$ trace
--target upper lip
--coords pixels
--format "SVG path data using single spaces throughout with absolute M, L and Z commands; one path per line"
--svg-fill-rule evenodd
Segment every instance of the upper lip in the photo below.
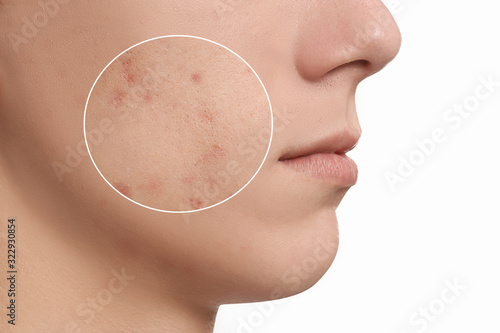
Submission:
M 360 136 L 360 132 L 352 129 L 345 129 L 336 132 L 324 137 L 321 137 L 312 142 L 300 144 L 289 148 L 279 159 L 281 161 L 319 153 L 344 154 L 354 148 L 358 143 Z

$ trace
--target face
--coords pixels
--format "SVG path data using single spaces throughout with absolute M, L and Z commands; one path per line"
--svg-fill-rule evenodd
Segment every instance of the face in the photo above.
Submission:
M 262 300 L 292 295 L 310 287 L 323 275 L 335 257 L 338 243 L 338 231 L 335 211 L 348 188 L 355 183 L 356 169 L 343 153 L 354 146 L 361 134 L 354 104 L 354 93 L 359 82 L 384 67 L 397 53 L 400 43 L 399 31 L 381 1 L 303 0 L 293 2 L 267 1 L 165 1 L 148 3 L 112 0 L 104 2 L 53 1 L 46 22 L 38 18 L 41 7 L 35 2 L 4 4 L 0 19 L 10 29 L 1 37 L 0 89 L 1 131 L 4 162 L 32 202 L 44 213 L 47 205 L 70 211 L 78 223 L 52 219 L 43 227 L 53 230 L 72 228 L 69 238 L 92 234 L 85 243 L 152 273 L 144 279 L 169 280 L 180 297 L 196 292 L 196 302 L 214 304 Z M 102 179 L 87 153 L 83 129 L 83 114 L 90 89 L 103 68 L 116 56 L 136 43 L 155 37 L 176 34 L 199 36 L 223 44 L 244 58 L 258 74 L 267 89 L 273 108 L 274 132 L 269 154 L 257 175 L 241 192 L 218 206 L 195 213 L 171 214 L 150 210 L 125 199 Z M 160 151 L 175 155 L 169 170 L 178 176 L 201 175 L 200 186 L 226 161 L 219 161 L 213 166 L 193 167 L 193 160 L 209 152 L 212 145 L 220 142 L 232 149 L 267 125 L 266 102 L 255 78 L 247 75 L 238 60 L 229 65 L 227 73 L 220 74 L 212 56 L 216 49 L 190 48 L 184 62 L 176 54 L 164 55 L 184 69 L 171 71 L 170 81 L 205 69 L 203 87 L 190 84 L 173 91 L 159 90 L 151 105 L 142 104 L 131 122 L 120 124 L 110 136 L 105 122 L 95 153 L 97 165 L 102 165 L 110 182 L 127 182 L 134 190 L 162 173 Z M 216 141 L 201 145 L 197 136 L 187 136 L 195 126 L 207 124 L 185 121 L 179 113 L 157 113 L 153 121 L 139 112 L 152 112 L 152 105 L 165 110 L 197 110 L 204 103 L 221 106 L 218 110 L 236 109 L 242 120 L 231 119 L 234 114 L 222 111 L 214 116 L 233 126 L 226 130 L 215 129 Z M 99 128 L 105 115 L 113 121 L 113 95 L 123 82 L 118 80 L 132 53 L 119 58 L 97 90 L 90 109 L 91 128 Z M 153 147 L 147 165 L 138 160 L 131 164 L 131 176 L 123 172 L 120 151 L 130 146 L 141 160 L 142 146 Z M 170 123 L 170 115 L 175 126 L 170 137 L 173 146 L 188 139 L 195 157 L 174 153 L 167 140 L 154 140 Z M 135 70 L 142 71 L 147 67 L 142 61 L 162 63 L 168 59 L 153 56 L 161 45 L 139 51 L 149 53 L 140 59 Z M 190 192 L 182 190 L 167 199 L 177 204 L 181 198 L 189 200 Z M 139 200 L 158 200 L 163 194 L 145 190 Z M 238 180 L 244 183 L 257 164 L 245 168 L 247 175 Z M 199 89 L 198 100 L 190 101 L 187 97 L 195 89 Z M 213 132 L 208 125 L 200 132 Z M 237 85 L 226 84 L 234 79 Z M 222 101 L 221 94 L 230 94 Z M 256 113 L 258 121 L 251 123 Z M 138 132 L 132 135 L 136 123 Z

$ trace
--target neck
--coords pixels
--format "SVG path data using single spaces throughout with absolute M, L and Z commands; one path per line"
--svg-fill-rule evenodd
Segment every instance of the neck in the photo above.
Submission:
M 211 307 L 198 305 L 194 296 L 186 297 L 186 287 L 178 284 L 180 279 L 164 275 L 165 271 L 154 259 L 147 260 L 141 255 L 135 255 L 125 249 L 113 245 L 101 234 L 106 232 L 98 227 L 100 221 L 92 221 L 84 216 L 80 216 L 53 198 L 43 197 L 43 190 L 37 192 L 35 188 L 26 188 L 24 184 L 13 184 L 12 177 L 1 174 L 0 204 L 2 236 L 6 234 L 8 219 L 14 218 L 16 226 L 16 244 L 15 283 L 16 327 L 22 331 L 93 332 L 130 331 L 159 332 L 182 332 L 205 333 L 212 332 L 217 310 L 216 306 Z M 0 323 L 0 331 L 6 331 L 11 325 L 4 319 Z M 0 299 L 4 308 L 11 300 L 3 292 Z M 7 248 L 6 237 L 2 237 L 0 244 L 3 253 Z M 89 224 L 95 226 L 91 228 L 77 227 Z M 5 263 L 2 269 L 6 275 Z

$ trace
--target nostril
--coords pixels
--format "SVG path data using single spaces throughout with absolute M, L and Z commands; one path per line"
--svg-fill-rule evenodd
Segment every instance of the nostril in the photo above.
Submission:
M 349 84 L 353 83 L 356 84 L 363 80 L 363 79 L 371 74 L 376 71 L 374 68 L 373 64 L 366 60 L 355 60 L 332 69 L 327 73 L 325 75 L 314 80 L 311 82 L 317 83 L 321 86 L 329 88 L 333 88 L 338 87 L 341 85 Z M 346 76 L 352 79 L 350 80 L 345 80 Z
M 353 70 L 357 70 L 361 69 L 369 71 L 373 66 L 371 62 L 367 60 L 363 59 L 358 59 L 360 60 L 355 60 L 342 65 L 332 70 L 338 70 L 336 71 L 343 70 L 348 68 L 352 68 Z

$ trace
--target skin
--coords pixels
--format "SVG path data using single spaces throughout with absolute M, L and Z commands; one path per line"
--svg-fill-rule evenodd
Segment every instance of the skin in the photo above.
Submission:
M 338 243 L 338 230 L 335 211 L 348 188 L 300 175 L 286 167 L 279 160 L 287 151 L 335 132 L 344 131 L 355 137 L 361 134 L 354 104 L 355 90 L 360 81 L 381 69 L 396 55 L 400 45 L 399 31 L 380 1 L 368 0 L 359 1 L 321 0 L 234 2 L 193 0 L 140 2 L 110 0 L 105 2 L 68 1 L 33 37 L 15 47 L 9 32 L 20 33 L 24 15 L 29 17 L 41 9 L 33 2 L 5 2 L 0 8 L 0 176 L 1 185 L 0 207 L 2 226 L 9 217 L 17 218 L 20 255 L 17 269 L 23 281 L 19 307 L 24 316 L 17 327 L 18 331 L 97 332 L 210 332 L 219 304 L 267 300 L 292 295 L 310 288 L 325 273 L 335 256 Z M 73 156 L 71 171 L 58 178 L 53 166 L 55 161 L 63 164 L 70 151 L 81 151 L 83 139 L 83 110 L 88 93 L 95 79 L 107 63 L 123 50 L 146 39 L 167 34 L 185 34 L 203 37 L 222 43 L 242 56 L 257 72 L 268 90 L 273 106 L 275 125 L 271 149 L 264 165 L 253 181 L 235 197 L 211 209 L 189 214 L 170 214 L 149 210 L 126 200 L 103 181 L 88 156 Z M 124 272 L 128 278 L 116 279 L 116 272 Z M 0 330 L 7 330 L 6 321 L 1 321 Z M 2 304 L 8 301 L 2 292 Z
M 171 37 L 152 40 L 134 47 L 113 61 L 100 76 L 90 96 L 86 112 L 86 134 L 93 160 L 106 180 L 123 195 L 139 203 L 153 208 L 171 211 L 197 210 L 217 204 L 233 195 L 249 182 L 263 162 L 269 146 L 271 130 L 271 111 L 264 88 L 250 67 L 229 50 L 205 40 L 186 37 Z M 104 123 L 109 129 L 102 140 L 97 140 L 96 131 Z

